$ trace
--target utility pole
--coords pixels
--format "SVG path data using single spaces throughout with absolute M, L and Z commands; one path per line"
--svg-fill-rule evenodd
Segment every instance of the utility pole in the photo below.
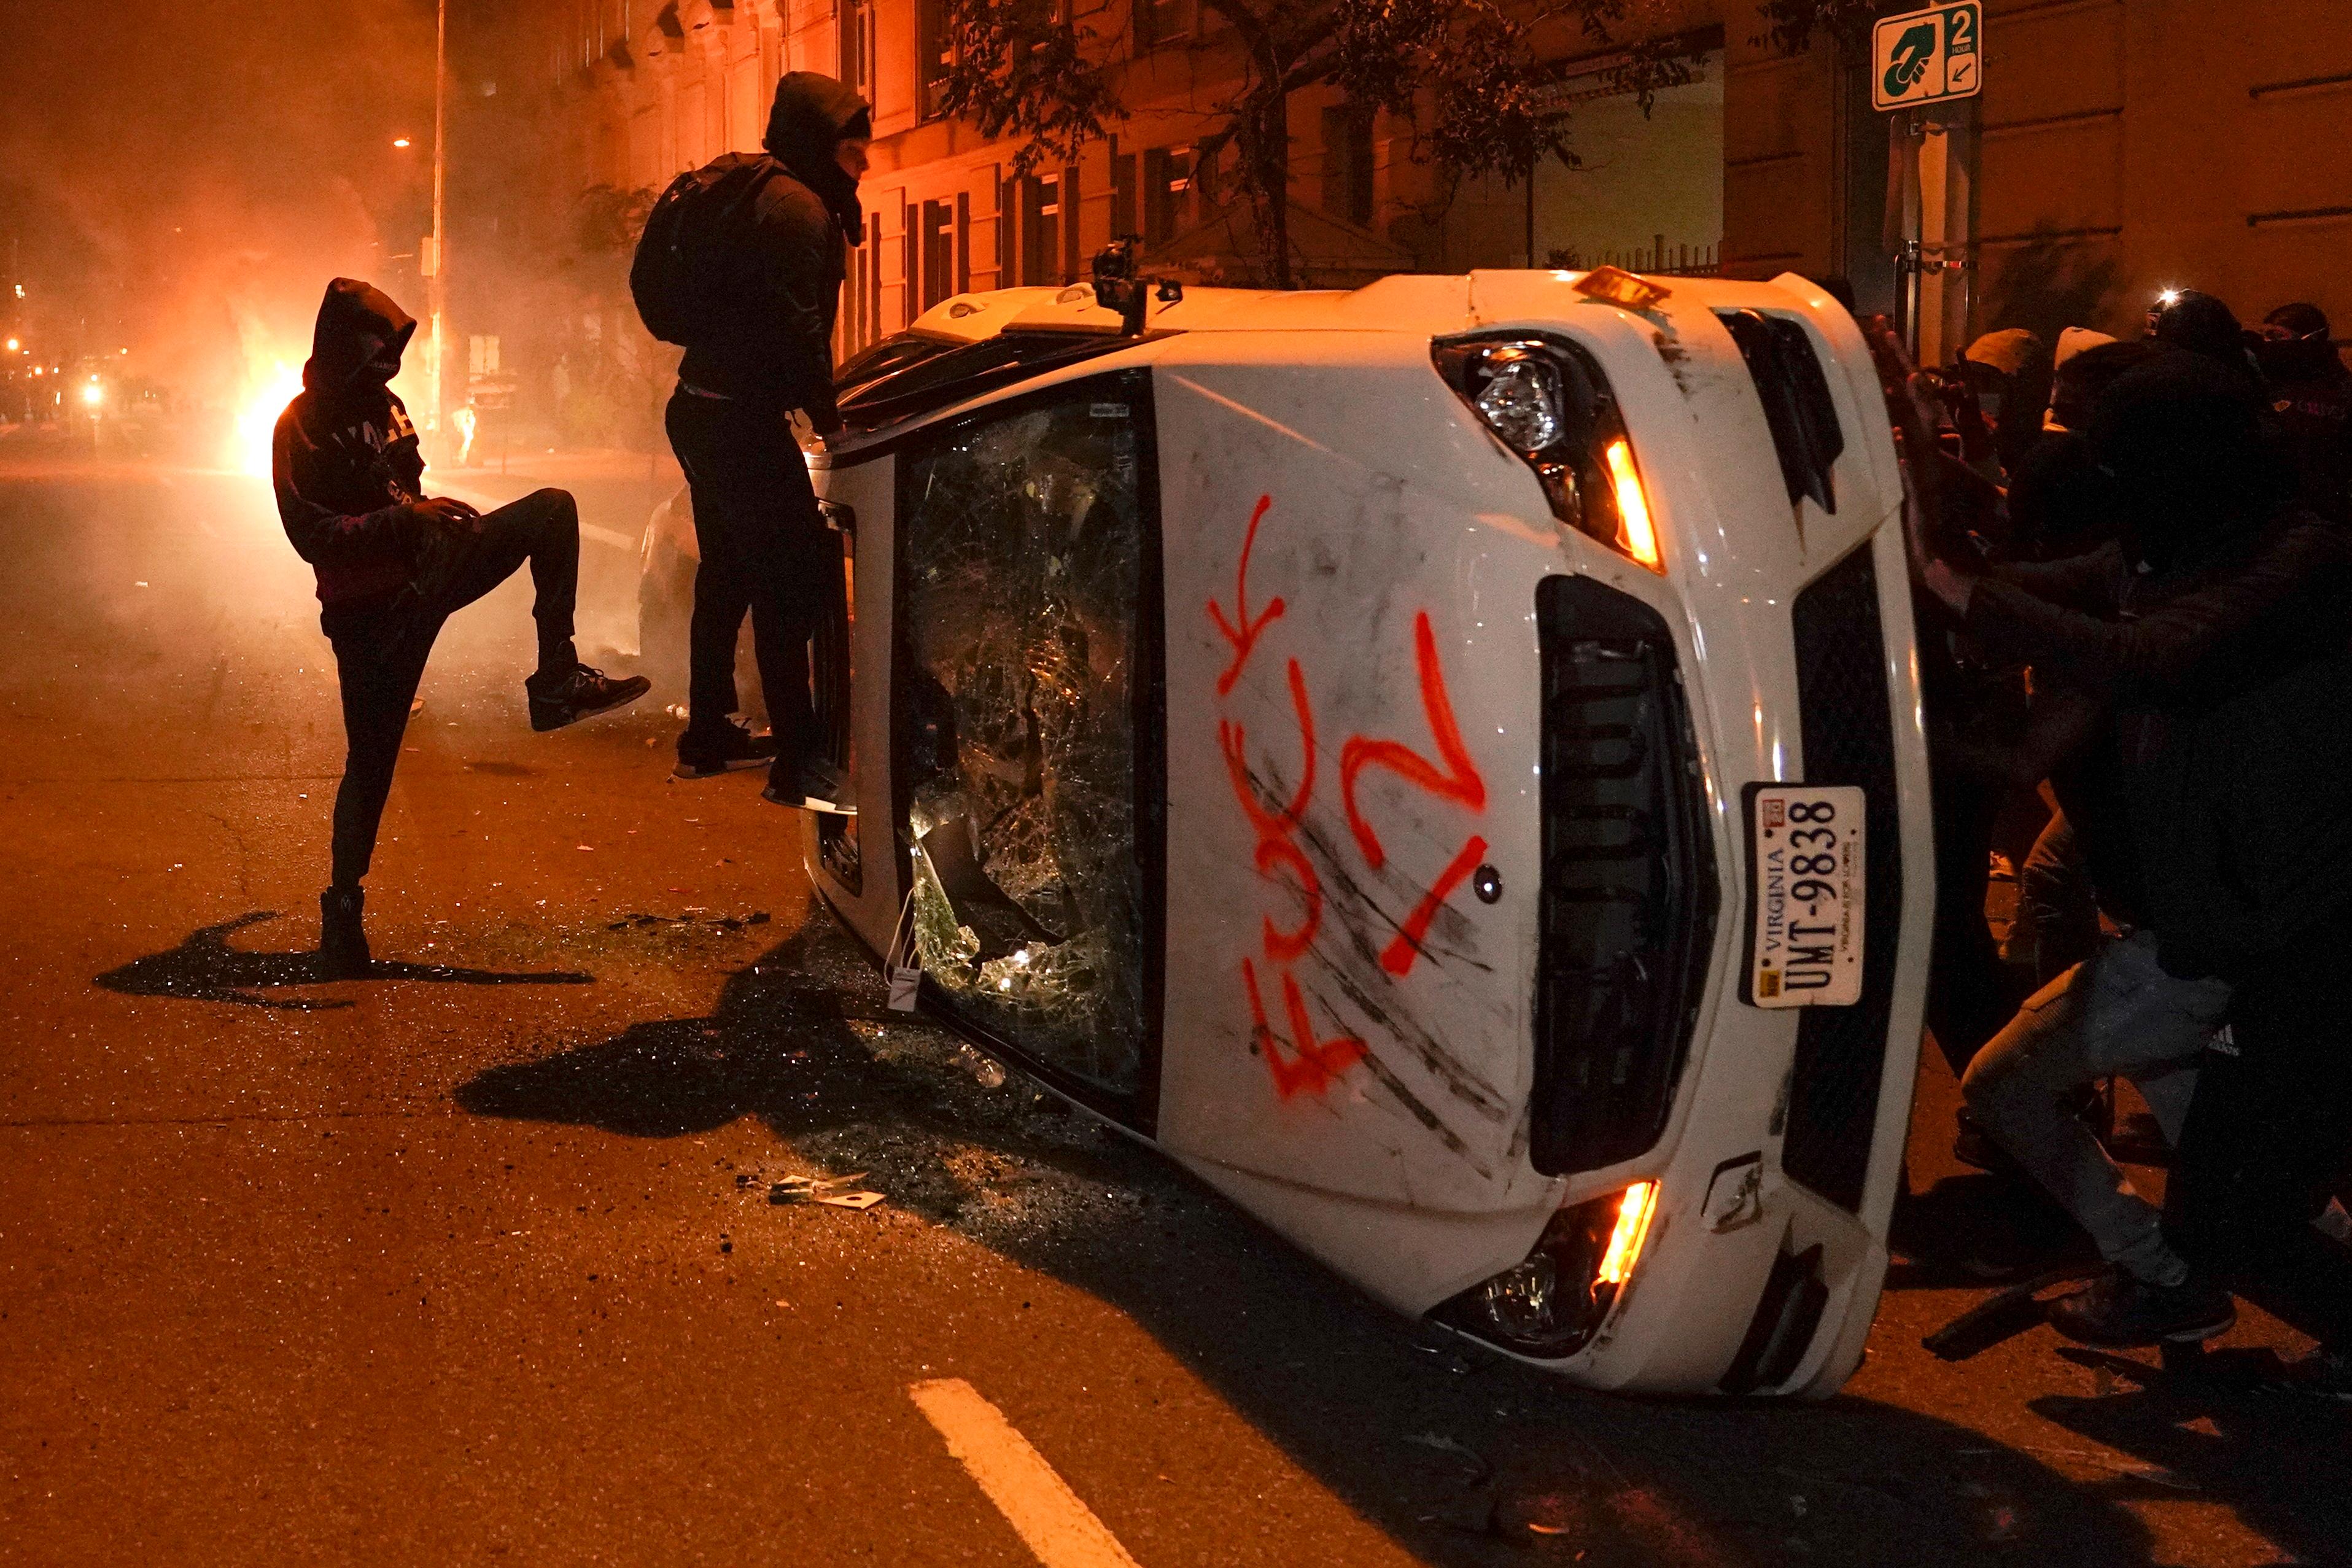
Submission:
M 442 433 L 444 410 L 446 273 L 447 250 L 445 206 L 446 121 L 446 38 L 447 0 L 439 0 L 436 8 L 434 155 L 432 175 L 432 230 L 428 276 L 428 406 L 430 426 L 437 440 Z

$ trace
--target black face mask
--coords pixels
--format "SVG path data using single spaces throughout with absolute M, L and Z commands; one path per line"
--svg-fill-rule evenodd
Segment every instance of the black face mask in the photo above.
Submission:
M 2290 382 L 2321 378 L 2329 374 L 2340 364 L 2334 346 L 2325 338 L 2262 339 L 2252 345 L 2256 363 L 2266 377 L 2274 382 Z

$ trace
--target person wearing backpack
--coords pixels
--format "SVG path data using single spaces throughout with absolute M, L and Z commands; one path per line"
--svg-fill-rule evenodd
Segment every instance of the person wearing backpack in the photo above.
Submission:
M 677 776 L 695 779 L 766 763 L 771 773 L 763 798 L 786 805 L 854 816 L 847 780 L 823 751 L 809 695 L 808 643 L 821 611 L 817 585 L 839 580 L 820 552 L 839 548 L 824 526 L 790 416 L 800 410 L 819 437 L 837 431 L 830 348 L 848 244 L 864 231 L 856 191 L 872 131 L 870 106 L 843 83 L 815 72 L 793 72 L 779 81 L 761 154 L 730 153 L 671 183 L 649 216 L 632 268 L 632 289 L 649 331 L 686 349 L 665 424 L 689 487 L 700 555 L 690 629 L 689 721 L 677 743 Z M 735 643 L 748 611 L 772 738 L 755 736 L 736 720 Z

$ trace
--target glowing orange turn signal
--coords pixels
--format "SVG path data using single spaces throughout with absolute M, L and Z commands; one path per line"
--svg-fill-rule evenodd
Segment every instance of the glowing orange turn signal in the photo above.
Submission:
M 1610 471 L 1620 522 L 1619 546 L 1626 554 L 1654 572 L 1663 572 L 1662 560 L 1645 492 L 1633 464 L 1628 443 L 1622 437 L 1612 440 L 1605 449 L 1605 459 Z
M 1644 1181 L 1629 1185 L 1621 1197 L 1614 1226 L 1596 1276 L 1599 1283 L 1622 1286 L 1630 1276 L 1639 1258 L 1654 1209 L 1659 1186 L 1655 1182 Z M 1612 465 L 1615 467 L 1615 452 L 1623 446 L 1620 442 L 1612 450 Z

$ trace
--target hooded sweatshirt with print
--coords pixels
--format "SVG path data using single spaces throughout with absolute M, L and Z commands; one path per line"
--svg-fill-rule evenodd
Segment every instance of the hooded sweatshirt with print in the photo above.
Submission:
M 383 292 L 362 281 L 339 278 L 331 281 L 317 318 L 311 355 L 302 370 L 304 388 L 277 421 L 273 443 L 273 482 L 281 521 L 297 552 L 313 567 L 321 604 L 335 605 L 389 595 L 411 581 L 416 536 L 411 507 L 421 499 L 422 461 L 415 432 L 401 399 L 388 386 L 417 323 Z
M 757 194 L 743 242 L 750 250 L 731 286 L 740 295 L 740 308 L 730 312 L 736 327 L 724 341 L 689 345 L 679 368 L 680 378 L 693 387 L 761 407 L 806 409 L 819 430 L 835 427 L 832 341 L 847 244 L 864 233 L 856 180 L 835 161 L 835 146 L 844 136 L 870 134 L 870 107 L 854 90 L 835 79 L 813 72 L 794 72 L 780 79 L 763 141 L 764 151 L 778 167 Z

